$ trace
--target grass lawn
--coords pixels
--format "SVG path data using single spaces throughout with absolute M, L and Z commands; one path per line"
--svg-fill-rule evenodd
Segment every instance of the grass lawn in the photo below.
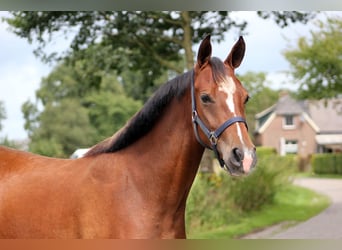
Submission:
M 189 230 L 188 238 L 193 239 L 233 239 L 238 237 L 284 221 L 297 223 L 308 219 L 317 214 L 329 206 L 330 202 L 328 198 L 305 188 L 291 185 L 278 192 L 275 198 L 274 204 L 265 206 L 260 210 L 246 214 L 238 215 L 239 217 L 230 224 L 226 226 L 208 231 L 203 231 Z

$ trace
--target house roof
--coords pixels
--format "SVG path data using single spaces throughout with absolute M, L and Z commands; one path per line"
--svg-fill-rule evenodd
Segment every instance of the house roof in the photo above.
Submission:
M 256 114 L 255 118 L 259 121 L 259 126 L 255 132 L 262 133 L 271 122 L 274 119 L 275 115 L 302 115 L 303 119 L 305 119 L 317 133 L 322 134 L 342 133 L 342 98 L 328 99 L 330 100 L 310 101 L 307 100 L 303 101 L 299 101 L 292 98 L 288 95 L 285 95 L 280 98 L 276 104 L 268 108 L 257 114 Z
M 285 95 L 280 98 L 276 104 L 274 110 L 276 114 L 281 115 L 291 115 L 300 114 L 305 111 L 304 110 L 302 103 L 296 100 L 292 99 L 289 95 Z
M 331 99 L 328 101 L 323 100 L 317 101 L 308 101 L 307 104 L 308 109 L 308 113 L 311 118 L 320 129 L 320 134 L 327 133 L 334 133 L 338 132 L 342 133 L 342 99 L 335 98 L 337 99 Z
M 264 116 L 274 112 L 275 114 L 282 115 L 290 115 L 301 114 L 304 110 L 304 108 L 303 101 L 297 101 L 292 98 L 288 95 L 284 95 L 279 98 L 278 102 L 270 107 L 269 107 L 255 115 L 255 118 L 258 119 L 264 117 Z

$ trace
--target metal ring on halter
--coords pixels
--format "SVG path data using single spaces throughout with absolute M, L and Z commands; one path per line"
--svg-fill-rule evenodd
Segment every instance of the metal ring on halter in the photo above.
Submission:
M 215 134 L 215 131 L 211 131 L 210 134 L 209 140 L 212 146 L 215 145 L 217 145 L 218 138 Z

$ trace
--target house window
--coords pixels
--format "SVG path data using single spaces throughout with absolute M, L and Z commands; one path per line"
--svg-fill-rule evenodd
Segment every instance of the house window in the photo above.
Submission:
M 298 150 L 298 141 L 296 140 L 286 140 L 285 143 L 285 154 L 297 154 Z
M 295 127 L 294 120 L 294 116 L 292 115 L 285 115 L 283 118 L 283 128 L 286 129 L 294 129 Z

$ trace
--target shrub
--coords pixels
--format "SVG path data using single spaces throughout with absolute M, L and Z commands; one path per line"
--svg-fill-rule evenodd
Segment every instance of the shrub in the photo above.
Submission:
M 342 154 L 338 154 L 337 156 L 336 154 L 335 162 L 335 166 L 338 174 L 342 174 Z
M 187 201 L 186 220 L 187 228 L 196 228 L 207 229 L 219 227 L 225 225 L 234 220 L 234 213 L 230 210 L 231 204 L 229 197 L 229 189 L 228 189 L 231 179 L 227 174 L 199 173 L 196 178 Z
M 245 177 L 234 178 L 225 173 L 217 174 L 199 173 L 196 178 L 187 202 L 186 217 L 187 228 L 195 228 L 208 229 L 222 226 L 237 220 L 236 214 L 257 210 L 266 204 L 272 203 L 277 192 L 291 181 L 290 177 L 296 163 L 296 157 L 292 156 L 281 157 L 270 153 L 268 156 L 258 156 L 257 168 L 249 176 Z
M 275 155 L 277 154 L 276 149 L 272 147 L 268 147 L 260 146 L 261 147 L 256 147 L 256 152 L 258 156 L 258 157 L 262 157 L 271 155 Z
M 311 163 L 314 173 L 319 174 L 342 174 L 342 154 L 314 154 L 311 159 Z
M 245 178 L 236 179 L 231 185 L 230 190 L 230 195 L 233 199 L 233 203 L 236 207 L 245 212 L 256 210 L 260 209 L 264 204 L 272 203 L 275 195 L 278 190 L 290 182 L 290 175 L 293 171 L 295 163 L 295 157 L 291 156 L 282 157 L 277 155 L 271 155 L 269 156 L 259 157 L 257 168 L 252 174 Z

